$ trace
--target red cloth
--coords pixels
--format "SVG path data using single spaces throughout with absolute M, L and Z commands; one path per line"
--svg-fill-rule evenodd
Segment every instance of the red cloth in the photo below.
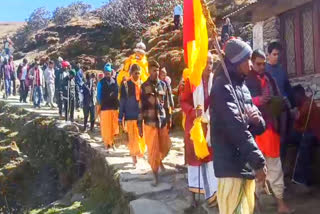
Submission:
M 262 77 L 259 75 L 257 75 L 257 77 L 260 82 L 262 91 L 264 92 L 262 93 L 266 95 L 270 95 L 271 91 L 270 93 L 270 86 L 269 88 L 270 84 L 269 81 L 264 74 Z M 259 95 L 258 97 L 254 97 L 252 98 L 254 105 L 258 106 L 258 107 L 264 104 L 261 102 L 261 98 Z
M 262 134 L 258 136 L 255 137 L 256 142 L 259 148 L 264 155 L 271 158 L 276 158 L 280 157 L 280 134 L 276 131 L 275 126 L 273 120 L 267 120 L 267 118 L 264 118 L 266 122 L 266 131 Z M 257 78 L 260 82 L 262 93 L 266 96 L 272 95 L 271 94 L 271 86 L 270 82 L 265 75 L 261 76 L 257 74 Z M 256 106 L 260 107 L 261 106 L 266 104 L 260 101 L 262 97 L 258 96 L 253 98 L 253 102 Z
M 207 111 L 208 108 L 210 103 L 210 97 L 208 91 L 208 86 L 209 88 L 208 82 L 204 82 L 203 86 L 204 90 L 204 111 Z
M 194 166 L 198 166 L 205 162 L 209 162 L 212 161 L 212 150 L 213 149 L 209 148 L 210 155 L 204 159 L 202 160 L 198 160 L 195 154 L 194 147 L 192 140 L 190 138 L 190 131 L 193 126 L 193 123 L 196 117 L 196 114 L 194 108 L 193 99 L 193 95 L 190 82 L 188 78 L 185 83 L 184 89 L 182 92 L 180 96 L 180 104 L 183 111 L 186 115 L 185 128 L 185 135 L 184 139 L 185 145 L 185 151 L 186 161 L 188 165 Z M 206 136 L 206 127 L 204 127 L 205 134 Z
M 40 79 L 40 70 L 38 69 L 33 70 L 35 71 L 35 74 L 36 82 L 35 82 L 37 86 L 40 86 L 41 85 L 40 82 L 41 84 Z
M 275 130 L 273 126 L 272 128 L 272 123 L 268 123 L 267 126 L 266 131 L 262 134 L 258 136 L 255 137 L 256 142 L 259 148 L 263 154 L 267 157 L 273 158 L 277 158 L 280 157 L 280 136 Z
M 193 0 L 184 0 L 184 14 L 189 14 L 183 16 L 183 42 L 184 54 L 185 64 L 188 65 L 188 50 L 187 45 L 189 41 L 191 41 L 195 40 L 194 18 Z
M 317 138 L 319 142 L 320 140 L 320 108 L 316 105 L 315 101 L 312 106 L 311 112 L 308 125 L 307 127 L 307 131 L 312 132 Z M 311 102 L 311 100 L 310 98 L 306 98 L 301 106 L 299 107 L 298 108 L 300 114 L 298 119 L 296 120 L 295 125 L 295 129 L 299 132 L 303 133 L 305 128 L 307 118 Z

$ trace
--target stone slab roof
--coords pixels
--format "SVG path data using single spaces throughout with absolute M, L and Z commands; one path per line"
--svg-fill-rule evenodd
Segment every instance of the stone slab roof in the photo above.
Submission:
M 250 0 L 248 3 L 234 11 L 224 16 L 223 19 L 234 16 L 235 15 L 240 12 L 244 12 L 244 10 L 248 10 L 249 9 L 254 5 L 260 1 L 264 1 L 262 0 Z

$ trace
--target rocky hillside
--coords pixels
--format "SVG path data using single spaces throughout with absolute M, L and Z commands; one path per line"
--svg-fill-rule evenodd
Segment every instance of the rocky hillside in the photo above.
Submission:
M 177 84 L 181 77 L 183 69 L 185 67 L 183 55 L 183 50 L 182 46 L 183 42 L 183 37 L 182 30 L 174 30 L 173 18 L 166 18 L 150 27 L 146 33 L 143 36 L 144 39 L 148 48 L 148 54 L 149 58 L 153 58 L 157 60 L 160 64 L 162 66 L 166 67 L 169 76 L 171 76 L 174 85 Z
M 116 68 L 120 68 L 125 58 L 131 54 L 135 44 L 141 40 L 146 44 L 148 52 L 148 57 L 158 60 L 161 65 L 166 67 L 172 77 L 180 77 L 182 71 L 184 67 L 182 43 L 182 31 L 178 30 L 174 31 L 173 18 L 165 18 L 158 22 L 155 22 L 139 37 L 124 30 L 111 31 L 108 27 L 104 26 L 99 18 L 92 16 L 86 19 L 80 18 L 74 19 L 64 26 L 58 26 L 51 24 L 46 28 L 35 33 L 26 41 L 20 42 L 16 39 L 16 43 L 17 49 L 14 55 L 17 60 L 26 57 L 32 59 L 36 57 L 44 58 L 49 57 L 55 59 L 60 56 L 71 61 L 79 61 L 83 64 L 85 69 L 102 69 L 105 62 L 112 62 Z
M 122 31 L 116 32 L 112 31 L 103 25 L 99 18 L 92 16 L 84 19 L 82 18 L 75 18 L 67 24 L 62 26 L 58 26 L 51 24 L 46 28 L 39 31 L 30 36 L 27 41 L 20 41 L 16 37 L 18 50 L 15 53 L 15 58 L 17 59 L 25 57 L 25 56 L 32 59 L 36 57 L 44 58 L 48 56 L 55 60 L 59 56 L 74 62 L 78 60 L 84 65 L 85 69 L 101 68 L 104 62 L 110 60 L 108 56 L 115 56 L 118 52 L 112 53 L 116 50 L 124 49 L 130 47 L 126 44 L 131 42 L 132 38 L 129 32 Z
M 21 22 L 0 22 L 0 49 L 2 49 L 3 45 L 3 43 L 4 39 L 8 36 L 12 36 L 16 33 L 18 29 L 22 27 L 25 23 Z
M 48 27 L 33 34 L 27 39 L 19 40 L 18 35 L 15 39 L 17 49 L 15 53 L 15 59 L 21 59 L 26 56 L 31 59 L 38 57 L 43 58 L 48 57 L 55 59 L 60 56 L 72 62 L 79 61 L 83 64 L 84 69 L 102 69 L 105 62 L 112 62 L 116 69 L 120 68 L 125 58 L 132 54 L 132 50 L 137 42 L 141 40 L 146 44 L 148 52 L 148 57 L 156 59 L 161 65 L 166 67 L 169 75 L 172 77 L 174 86 L 179 82 L 184 66 L 182 42 L 183 38 L 182 30 L 174 30 L 173 19 L 170 17 L 164 18 L 158 22 L 153 22 L 141 35 L 137 35 L 127 30 L 112 30 L 104 25 L 95 13 L 91 13 L 85 17 L 79 18 L 74 18 L 69 22 L 61 27 L 51 23 Z M 239 6 L 232 0 L 226 1 L 217 0 L 209 6 L 213 15 L 219 18 Z M 238 34 L 245 34 L 246 32 L 239 31 Z M 221 21 L 216 20 L 221 26 Z

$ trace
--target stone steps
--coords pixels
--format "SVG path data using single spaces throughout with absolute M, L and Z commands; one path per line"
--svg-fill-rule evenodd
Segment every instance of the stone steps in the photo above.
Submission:
M 116 150 L 107 151 L 103 145 L 99 130 L 94 133 L 89 133 L 79 134 L 79 138 L 87 144 L 88 150 L 92 156 L 98 156 L 101 160 L 105 160 L 105 163 L 108 169 L 118 181 L 120 189 L 129 201 L 129 209 L 130 214 L 140 213 L 147 214 L 153 214 L 162 213 L 170 214 L 197 213 L 190 209 L 191 201 L 191 194 L 188 190 L 187 181 L 187 171 L 184 165 L 184 145 L 182 132 L 175 132 L 171 134 L 172 148 L 168 155 L 163 162 L 167 171 L 159 173 L 159 184 L 156 188 L 151 185 L 153 178 L 150 167 L 147 161 L 147 155 L 139 159 L 136 168 L 133 167 L 132 160 L 126 146 L 117 141 Z M 21 107 L 28 111 L 44 116 L 52 118 L 58 118 L 57 110 L 53 110 L 49 108 L 34 109 L 30 104 L 19 104 L 17 96 L 8 100 L 4 102 L 10 102 L 10 105 Z M 65 130 L 76 132 L 71 126 L 78 126 L 81 131 L 80 123 L 70 124 L 58 120 L 58 127 Z M 204 207 L 197 209 L 204 213 L 218 213 Z M 81 117 L 81 113 L 77 112 L 76 118 Z M 204 200 L 200 201 L 204 203 Z

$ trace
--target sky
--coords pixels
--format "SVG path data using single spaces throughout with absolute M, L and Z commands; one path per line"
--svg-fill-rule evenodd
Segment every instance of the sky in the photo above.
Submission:
M 29 17 L 32 12 L 36 9 L 40 7 L 44 7 L 51 12 L 57 7 L 66 6 L 73 2 L 77 1 L 75 0 L 0 0 L 0 21 L 5 22 L 13 21 L 14 22 L 18 22 L 25 21 L 25 19 Z M 107 2 L 109 0 L 82 0 L 83 2 L 91 4 L 94 8 L 98 8 L 103 5 L 103 3 Z

